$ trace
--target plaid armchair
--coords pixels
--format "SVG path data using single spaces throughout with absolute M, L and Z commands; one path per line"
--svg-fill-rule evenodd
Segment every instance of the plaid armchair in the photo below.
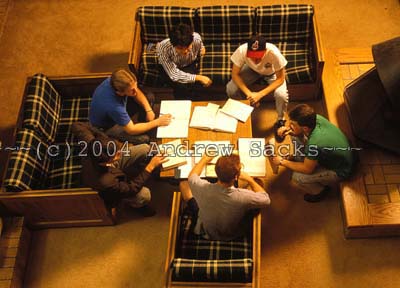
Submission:
M 81 147 L 75 143 L 71 130 L 72 123 L 79 121 L 88 121 L 88 113 L 91 97 L 94 90 L 109 74 L 100 74 L 65 77 L 47 77 L 42 74 L 35 74 L 28 82 L 26 87 L 19 125 L 16 131 L 16 141 L 8 161 L 6 173 L 0 195 L 0 200 L 11 212 L 26 216 L 28 223 L 32 226 L 41 227 L 79 226 L 112 224 L 106 207 L 96 191 L 83 187 L 81 183 L 81 163 L 79 155 L 82 151 Z
M 313 6 L 302 4 L 290 4 L 253 7 L 240 5 L 210 6 L 195 8 L 171 6 L 144 6 L 137 9 L 132 47 L 129 60 L 130 69 L 138 74 L 141 84 L 155 88 L 166 88 L 165 84 L 159 76 L 159 66 L 155 51 L 156 43 L 168 37 L 168 32 L 172 26 L 178 23 L 186 23 L 193 26 L 195 31 L 201 35 L 207 52 L 200 62 L 200 74 L 209 76 L 213 81 L 213 87 L 224 87 L 231 78 L 231 71 L 232 65 L 230 57 L 237 47 L 247 41 L 253 34 L 258 33 L 264 36 L 279 48 L 288 61 L 286 68 L 286 79 L 292 100 L 301 100 L 317 98 L 320 94 L 320 87 L 323 65 L 323 56 Z
M 247 235 L 241 238 L 230 241 L 214 241 L 206 240 L 199 236 L 195 235 L 191 232 L 191 216 L 184 213 L 181 201 L 181 192 L 175 192 L 172 207 L 167 256 L 165 269 L 166 275 L 166 287 L 215 287 L 213 286 L 224 287 L 259 287 L 259 282 L 260 252 L 261 218 L 259 213 L 254 217 L 252 231 Z

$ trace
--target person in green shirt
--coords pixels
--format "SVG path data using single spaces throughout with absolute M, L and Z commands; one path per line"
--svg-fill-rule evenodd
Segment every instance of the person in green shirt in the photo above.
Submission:
M 309 192 L 304 195 L 304 200 L 310 202 L 319 202 L 327 195 L 330 190 L 330 186 L 338 182 L 347 178 L 351 175 L 353 166 L 353 159 L 352 150 L 346 137 L 340 129 L 335 126 L 322 116 L 315 113 L 312 107 L 305 104 L 300 104 L 293 108 L 289 113 L 289 127 L 285 126 L 281 127 L 277 132 L 279 137 L 283 137 L 288 134 L 292 135 L 292 141 L 295 146 L 294 154 L 291 160 L 285 158 L 277 155 L 273 159 L 273 164 L 280 165 L 288 168 L 293 171 L 292 179 Z

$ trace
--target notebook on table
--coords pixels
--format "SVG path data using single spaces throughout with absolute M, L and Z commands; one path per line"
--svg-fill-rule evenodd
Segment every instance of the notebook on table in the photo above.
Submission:
M 160 115 L 171 114 L 172 118 L 171 123 L 167 126 L 161 126 L 157 128 L 157 138 L 188 138 L 188 129 L 191 111 L 192 102 L 189 100 L 165 100 L 161 101 L 160 108 Z

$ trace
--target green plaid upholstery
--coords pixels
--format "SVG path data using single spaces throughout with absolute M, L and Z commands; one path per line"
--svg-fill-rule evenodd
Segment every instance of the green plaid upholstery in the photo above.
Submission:
M 48 144 L 40 138 L 40 136 L 35 131 L 28 129 L 21 129 L 17 134 L 15 148 L 20 148 L 12 152 L 9 161 L 5 179 L 3 184 L 7 191 L 13 192 L 17 192 L 25 190 L 37 189 L 41 189 L 45 187 L 44 183 L 49 170 L 50 162 L 47 152 L 48 148 Z
M 206 240 L 190 232 L 191 218 L 187 215 L 181 217 L 181 231 L 176 248 L 176 257 L 171 264 L 173 281 L 201 281 L 222 282 L 226 281 L 233 282 L 251 282 L 252 276 L 253 260 L 251 259 L 252 255 L 251 237 L 245 237 L 231 241 L 214 241 Z
M 71 144 L 71 142 L 69 147 L 65 144 L 58 145 L 58 152 L 56 156 L 51 157 L 50 167 L 47 179 L 47 189 L 63 189 L 76 188 L 81 187 L 81 167 L 82 169 L 81 160 L 79 153 L 86 153 L 86 151 L 78 145 Z
M 141 30 L 141 38 L 143 43 L 158 42 L 163 40 L 168 37 L 169 32 L 172 27 L 180 23 L 184 23 L 194 27 L 194 23 L 193 22 L 195 9 L 186 7 L 166 6 L 144 6 L 138 8 L 136 17 L 140 18 Z
M 282 41 L 288 42 L 293 41 L 298 41 L 303 42 L 308 41 L 313 32 L 312 29 L 313 5 L 298 4 L 300 5 L 293 4 L 288 5 L 281 5 L 261 6 L 256 8 L 257 18 L 256 31 L 267 38 L 272 43 Z
M 195 31 L 201 35 L 204 43 L 215 42 L 232 42 L 247 41 L 251 36 L 253 34 L 255 22 L 255 11 L 253 7 L 247 6 L 205 6 L 197 9 L 196 12 L 196 25 Z
M 54 141 L 57 132 L 61 106 L 61 97 L 46 77 L 40 73 L 33 76 L 33 77 L 28 87 L 27 96 L 25 100 L 24 107 L 23 127 L 35 130 L 40 134 L 44 136 L 44 138 L 50 142 Z
M 214 84 L 224 85 L 231 79 L 232 63 L 230 58 L 233 53 L 240 45 L 240 43 L 235 43 L 226 42 L 222 43 L 209 43 L 205 45 L 207 53 L 201 58 L 200 65 L 200 74 L 208 76 L 212 79 Z
M 80 121 L 81 122 L 88 122 L 88 116 L 91 99 L 91 93 L 90 95 L 80 96 L 82 97 L 63 99 L 61 111 L 61 115 L 59 121 L 57 133 L 55 141 L 57 143 L 73 142 L 73 135 L 71 131 L 71 127 L 72 123 Z

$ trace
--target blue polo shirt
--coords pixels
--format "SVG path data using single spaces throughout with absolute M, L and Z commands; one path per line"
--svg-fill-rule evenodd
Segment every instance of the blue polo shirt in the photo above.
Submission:
M 117 124 L 121 126 L 126 126 L 131 120 L 126 110 L 127 96 L 121 96 L 117 95 L 111 85 L 111 79 L 107 78 L 97 87 L 93 95 L 89 111 L 89 120 L 91 125 L 105 129 L 108 129 Z

